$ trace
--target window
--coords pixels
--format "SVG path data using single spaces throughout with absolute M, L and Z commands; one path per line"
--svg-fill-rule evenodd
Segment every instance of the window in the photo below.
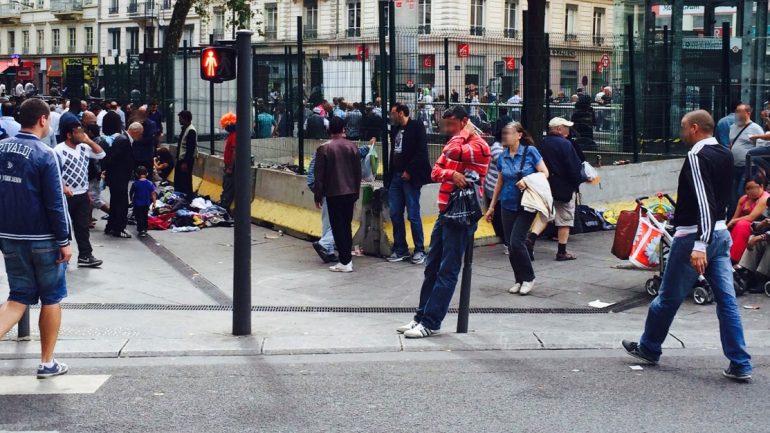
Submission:
M 578 61 L 572 61 L 562 60 L 561 63 L 560 87 L 559 91 L 563 91 L 567 95 L 571 95 L 575 94 L 578 86 Z
M 352 37 L 361 36 L 361 2 L 358 0 L 348 0 L 348 17 L 347 36 Z
M 577 5 L 569 5 L 569 3 L 566 7 L 565 22 L 565 40 L 577 40 L 577 13 L 578 9 Z
M 109 14 L 116 14 L 118 13 L 119 5 L 119 0 L 110 0 Z
M 276 3 L 266 3 L 265 6 L 265 39 L 276 39 L 277 37 L 278 12 Z
M 45 1 L 43 0 L 38 0 L 37 4 L 37 8 L 40 9 L 44 9 L 45 7 Z
M 85 48 L 85 52 L 90 53 L 93 51 L 93 27 L 86 27 L 85 30 L 85 42 L 86 46 Z
M 507 0 L 505 8 L 505 37 L 510 38 L 518 38 L 517 25 L 516 26 L 517 20 L 518 4 L 518 0 Z
M 484 4 L 485 0 L 471 0 L 471 11 L 470 15 L 471 23 L 471 27 L 470 31 L 471 35 L 480 36 L 484 36 Z
M 545 10 L 545 14 L 544 16 L 545 20 L 544 29 L 546 33 L 550 33 L 550 3 L 546 1 Z
M 128 54 L 139 54 L 139 28 L 130 28 L 126 29 L 128 42 L 129 45 L 128 50 Z
M 43 54 L 44 52 L 45 39 L 44 34 L 45 36 L 44 30 L 37 30 L 37 44 L 36 48 L 37 50 L 37 54 Z
M 145 41 L 145 47 L 150 48 L 154 48 L 155 34 L 155 28 L 153 27 L 147 27 L 146 26 L 144 35 Z
M 419 32 L 421 34 L 431 34 L 431 0 L 419 0 L 419 21 L 420 19 Z
M 29 54 L 29 46 L 30 44 L 29 31 L 24 30 L 23 32 L 22 30 L 22 53 L 25 54 Z
M 71 53 L 75 53 L 76 51 L 77 40 L 76 37 L 76 29 L 74 28 L 69 28 L 68 31 L 68 52 Z
M 9 50 L 8 54 L 15 54 L 16 52 L 15 39 L 15 31 L 8 31 L 8 44 Z
M 121 43 L 121 28 L 114 28 L 107 31 L 110 33 L 111 39 L 111 55 L 116 57 L 120 55 Z
M 180 46 L 184 46 L 183 45 L 185 41 L 187 42 L 187 46 L 190 47 L 194 46 L 194 25 L 186 25 L 184 29 L 182 40 L 181 42 L 180 40 Z
M 595 8 L 593 14 L 593 32 L 592 32 L 594 44 L 600 46 L 604 43 L 603 33 L 603 27 L 604 23 L 605 9 L 601 8 Z
M 213 30 L 214 38 L 215 40 L 219 40 L 224 39 L 225 27 L 225 11 L 222 7 L 214 10 L 214 18 L 213 22 L 214 26 Z
M 163 6 L 162 4 L 163 9 L 171 9 L 171 5 L 172 1 L 170 0 L 163 0 Z
M 306 0 L 305 3 L 305 16 L 304 20 L 305 24 L 304 29 L 304 37 L 311 39 L 317 38 L 318 16 L 318 5 L 317 0 Z
M 53 29 L 52 32 L 52 52 L 57 55 L 60 51 L 60 30 L 58 29 Z

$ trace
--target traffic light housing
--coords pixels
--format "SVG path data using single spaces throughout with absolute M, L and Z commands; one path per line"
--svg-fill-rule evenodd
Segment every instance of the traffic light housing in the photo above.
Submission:
M 235 49 L 228 47 L 215 46 L 206 48 L 201 51 L 200 64 L 200 73 L 203 80 L 219 83 L 232 80 L 236 78 L 236 53 Z

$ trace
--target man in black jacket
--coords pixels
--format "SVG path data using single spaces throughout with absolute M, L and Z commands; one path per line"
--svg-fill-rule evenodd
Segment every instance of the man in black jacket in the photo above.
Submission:
M 412 264 L 421 264 L 425 262 L 424 239 L 420 210 L 420 192 L 422 185 L 429 183 L 431 168 L 428 155 L 426 132 L 422 122 L 409 118 L 409 108 L 405 105 L 397 103 L 391 109 L 390 115 L 392 126 L 392 149 L 390 159 L 390 176 L 388 190 L 390 217 L 393 227 L 393 245 L 392 254 L 386 259 L 391 262 L 404 261 L 411 258 Z M 414 253 L 410 257 L 406 240 L 404 213 L 406 207 L 414 244 Z
M 105 233 L 117 237 L 126 239 L 132 236 L 125 231 L 127 223 L 128 201 L 128 184 L 134 169 L 134 161 L 132 147 L 132 143 L 142 137 L 143 131 L 141 124 L 135 123 L 129 126 L 128 135 L 114 135 L 120 133 L 119 118 L 116 113 L 109 113 L 105 116 L 103 128 L 105 135 L 114 137 L 114 141 L 109 149 L 106 157 L 103 161 L 102 168 L 105 172 L 105 179 L 110 191 L 110 211 Z
M 662 351 L 662 344 L 668 335 L 670 326 L 679 307 L 700 276 L 705 276 L 714 292 L 723 352 L 730 362 L 728 368 L 723 371 L 723 376 L 736 381 L 750 381 L 752 370 L 751 357 L 747 352 L 739 309 L 736 301 L 730 256 L 731 237 L 725 222 L 726 209 L 731 199 L 731 184 L 729 177 L 733 163 L 733 155 L 713 137 L 714 121 L 710 114 L 702 109 L 685 115 L 681 122 L 681 139 L 690 148 L 679 176 L 678 201 L 673 222 L 677 230 L 669 252 L 668 261 L 657 297 L 650 304 L 644 331 L 639 342 L 625 340 L 621 343 L 628 354 L 649 364 L 658 364 Z
M 556 257 L 557 261 L 575 260 L 576 256 L 567 252 L 566 248 L 569 237 L 570 231 L 574 224 L 576 205 L 576 194 L 580 185 L 583 181 L 581 173 L 582 165 L 580 158 L 573 145 L 567 138 L 573 123 L 557 116 L 549 121 L 549 132 L 543 140 L 540 150 L 549 172 L 549 182 L 553 197 L 556 216 L 554 222 L 558 232 L 558 249 Z M 533 247 L 536 234 L 531 233 L 528 240 L 528 247 Z

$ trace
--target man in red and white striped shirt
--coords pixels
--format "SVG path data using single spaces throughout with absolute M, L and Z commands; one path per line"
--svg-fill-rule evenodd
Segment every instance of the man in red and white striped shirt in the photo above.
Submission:
M 458 105 L 447 110 L 443 116 L 444 130 L 452 136 L 445 146 L 432 171 L 432 181 L 441 183 L 438 200 L 440 214 L 433 229 L 418 309 L 413 320 L 396 330 L 409 338 L 424 338 L 437 333 L 446 314 L 456 286 L 464 255 L 468 242 L 472 241 L 477 225 L 465 227 L 446 222 L 441 216 L 445 211 L 451 192 L 456 188 L 465 188 L 470 184 L 465 175 L 466 171 L 474 171 L 479 175 L 480 181 L 475 187 L 481 192 L 490 160 L 490 149 L 486 141 L 477 134 L 465 109 Z

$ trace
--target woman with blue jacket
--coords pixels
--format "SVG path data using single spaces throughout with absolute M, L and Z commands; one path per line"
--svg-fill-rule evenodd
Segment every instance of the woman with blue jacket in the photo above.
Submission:
M 526 238 L 536 214 L 523 209 L 521 203 L 523 191 L 528 188 L 524 178 L 539 171 L 548 177 L 548 170 L 539 151 L 535 148 L 533 139 L 518 122 L 511 122 L 502 129 L 502 141 L 505 149 L 496 162 L 499 174 L 492 199 L 485 218 L 488 222 L 492 220 L 499 200 L 505 237 L 508 241 L 509 258 L 515 277 L 515 285 L 508 291 L 513 294 L 528 295 L 533 288 L 535 276 L 530 257 L 525 244 Z

